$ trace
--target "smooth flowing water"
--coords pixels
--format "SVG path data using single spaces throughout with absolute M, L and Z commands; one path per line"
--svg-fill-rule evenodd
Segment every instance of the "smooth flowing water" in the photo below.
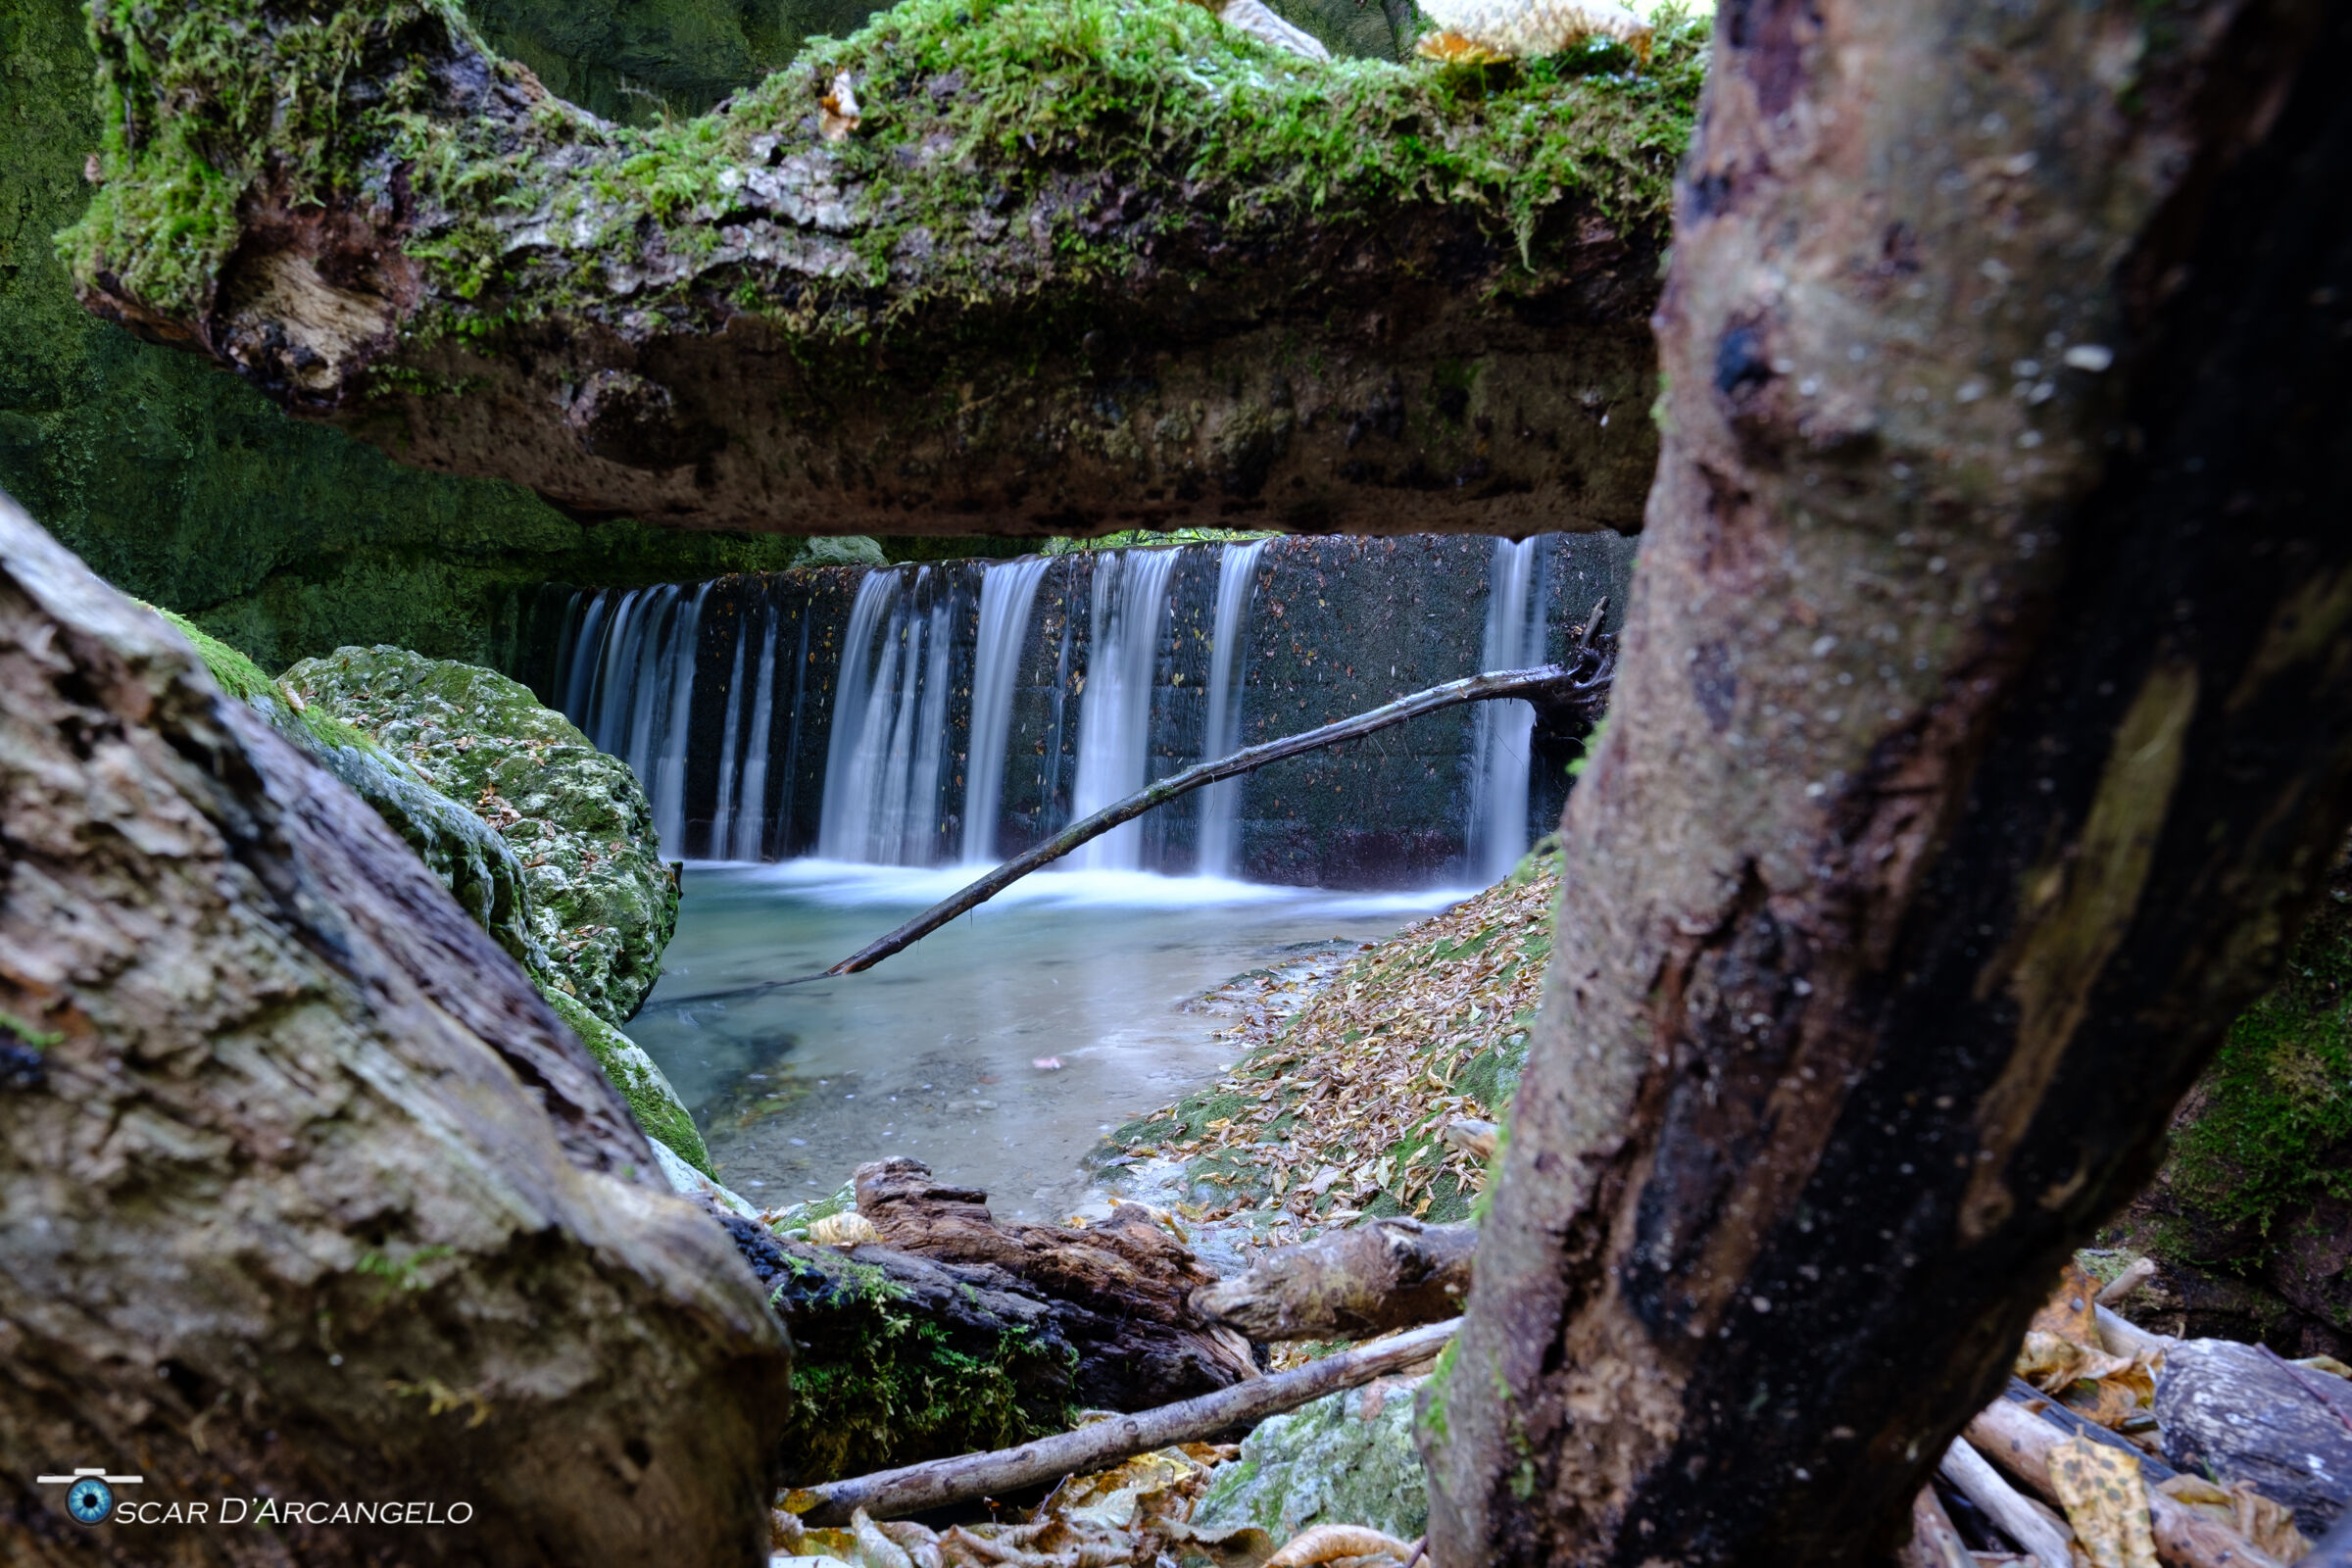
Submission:
M 1118 871 L 1045 872 L 865 974 L 753 995 L 745 987 L 820 968 L 952 890 L 966 873 L 803 860 L 761 866 L 695 864 L 686 871 L 686 896 L 662 981 L 628 1032 L 655 1056 L 697 1116 L 727 1183 L 758 1203 L 780 1204 L 833 1190 L 858 1163 L 896 1153 L 921 1158 L 943 1179 L 987 1189 L 1000 1218 L 1058 1219 L 1084 1189 L 1077 1161 L 1108 1128 L 1212 1080 L 1233 1055 L 1213 1035 L 1222 1018 L 1186 1008 L 1188 1000 L 1245 970 L 1272 965 L 1317 943 L 1373 941 L 1462 895 L 1460 890 L 1362 896 Z

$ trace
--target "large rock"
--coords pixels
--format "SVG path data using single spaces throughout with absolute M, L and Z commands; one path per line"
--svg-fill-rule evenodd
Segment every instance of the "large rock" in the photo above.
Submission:
M 140 1474 L 140 1501 L 249 1499 L 469 1503 L 470 1521 L 401 1530 L 401 1561 L 575 1568 L 664 1561 L 749 1566 L 764 1557 L 766 1507 L 786 1399 L 787 1343 L 724 1233 L 665 1190 L 623 1105 L 515 963 L 467 916 L 369 807 L 220 689 L 176 632 L 109 589 L 4 501 L 0 505 L 0 1550 L 12 1563 L 340 1568 L 385 1561 L 386 1538 L 324 1518 L 263 1530 L 74 1524 L 34 1472 L 90 1464 Z
M 495 825 L 520 858 L 533 933 L 551 955 L 551 983 L 615 1028 L 632 1017 L 660 975 L 660 956 L 674 928 L 678 896 L 676 871 L 661 859 L 645 792 L 623 762 L 595 749 L 568 719 L 541 706 L 526 687 L 489 670 L 381 646 L 346 649 L 293 665 L 280 678 L 288 689 L 360 731 Z
M 1323 1397 L 1292 1413 L 1268 1419 L 1245 1440 L 1239 1460 L 1219 1468 L 1192 1522 L 1204 1530 L 1255 1525 L 1282 1543 L 1314 1524 L 1368 1525 L 1409 1542 L 1425 1533 L 1428 1517 L 1427 1485 L 1413 1431 L 1415 1393 L 1424 1379 L 1389 1380 Z

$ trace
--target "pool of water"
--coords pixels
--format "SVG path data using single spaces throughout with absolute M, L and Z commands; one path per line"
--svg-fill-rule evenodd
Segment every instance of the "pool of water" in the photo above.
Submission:
M 826 967 L 952 891 L 973 874 L 804 860 L 765 865 L 691 864 L 663 977 L 627 1032 L 658 1060 L 697 1117 L 726 1183 L 758 1203 L 780 1204 L 832 1191 L 859 1162 L 901 1152 L 926 1161 L 942 1178 L 987 1190 L 1000 1218 L 1057 1218 L 1084 1189 L 1077 1161 L 1104 1131 L 1211 1080 L 1233 1057 L 1214 1034 L 1224 1019 L 1189 1003 L 1243 970 L 1279 965 L 1319 944 L 1371 942 L 1465 895 L 1463 889 L 1364 896 L 1127 872 L 1041 872 L 908 950 L 860 974 L 779 990 L 760 985 Z

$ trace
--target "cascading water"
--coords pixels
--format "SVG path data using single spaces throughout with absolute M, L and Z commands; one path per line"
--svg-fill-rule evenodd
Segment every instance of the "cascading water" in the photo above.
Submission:
M 1177 552 L 1166 548 L 1109 554 L 1098 563 L 1093 588 L 1091 636 L 1080 717 L 1078 760 L 1071 810 L 1074 821 L 1140 790 L 1149 780 L 1152 688 L 1161 625 Z M 1072 856 L 1079 865 L 1093 869 L 1133 870 L 1142 866 L 1143 834 L 1140 822 L 1126 822 L 1092 841 Z
M 1539 663 L 1553 620 L 1607 594 L 1622 603 L 1634 547 L 1612 535 L 1572 535 L 1515 545 L 1486 540 L 1267 540 L 855 570 L 831 567 L 630 590 L 557 590 L 529 611 L 545 639 L 526 671 L 600 746 L 628 760 L 649 790 L 665 853 L 745 860 L 801 856 L 911 866 L 995 860 L 1195 760 L 1230 755 L 1246 738 L 1293 733 L 1476 670 Z M 1508 703 L 1419 721 L 1374 743 L 1283 763 L 1113 832 L 1075 864 L 1370 889 L 1501 876 L 1524 851 L 1532 818 L 1556 809 L 1565 784 L 1526 705 Z
M 689 593 L 675 585 L 599 594 L 582 614 L 564 682 L 566 710 L 596 746 L 626 760 L 648 793 L 663 854 L 681 854 L 684 840 L 684 793 L 689 724 L 701 609 L 710 586 L 707 582 Z
M 939 808 L 947 725 L 952 623 L 951 597 L 943 591 L 925 611 L 921 604 L 932 572 L 919 568 L 906 592 L 897 572 L 869 573 L 853 609 L 831 732 L 817 850 L 824 858 L 891 864 L 927 864 L 938 858 Z
M 964 796 L 962 860 L 971 863 L 991 863 L 997 859 L 996 842 L 1012 718 L 1012 702 L 1038 588 L 1053 561 L 1047 557 L 1029 557 L 990 566 L 982 579 Z
M 1492 883 L 1510 873 L 1529 847 L 1528 826 L 1534 708 L 1522 700 L 1478 703 L 1473 719 L 1472 785 L 1467 839 L 1470 869 L 1477 880 Z M 1541 538 L 1494 540 L 1480 670 L 1496 671 L 1533 667 L 1543 662 L 1546 630 L 1541 612 Z
M 1268 542 L 1263 539 L 1221 547 L 1201 757 L 1204 761 L 1229 756 L 1240 747 L 1247 663 L 1244 648 L 1258 561 Z M 1238 874 L 1239 843 L 1238 820 L 1244 781 L 1231 778 L 1203 790 L 1197 867 L 1200 875 L 1230 878 Z

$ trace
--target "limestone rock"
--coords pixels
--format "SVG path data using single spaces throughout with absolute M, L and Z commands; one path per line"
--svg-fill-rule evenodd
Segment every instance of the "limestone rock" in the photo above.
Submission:
M 1268 1419 L 1245 1440 L 1239 1460 L 1219 1468 L 1215 1480 L 1196 1510 L 1193 1523 L 1202 1529 L 1258 1526 L 1278 1541 L 1288 1541 L 1308 1527 L 1321 1524 L 1366 1525 L 1408 1542 L 1425 1534 L 1429 1507 L 1426 1479 L 1414 1440 L 1414 1392 L 1424 1379 L 1387 1380 L 1326 1396 L 1292 1413 Z
M 595 749 L 566 718 L 541 706 L 525 687 L 494 672 L 380 646 L 345 649 L 290 667 L 281 679 L 289 689 L 362 732 L 494 826 L 518 855 L 533 933 L 550 954 L 549 982 L 616 1029 L 633 1016 L 660 974 L 660 956 L 674 928 L 678 896 L 676 873 L 659 859 L 646 794 L 623 762 Z

